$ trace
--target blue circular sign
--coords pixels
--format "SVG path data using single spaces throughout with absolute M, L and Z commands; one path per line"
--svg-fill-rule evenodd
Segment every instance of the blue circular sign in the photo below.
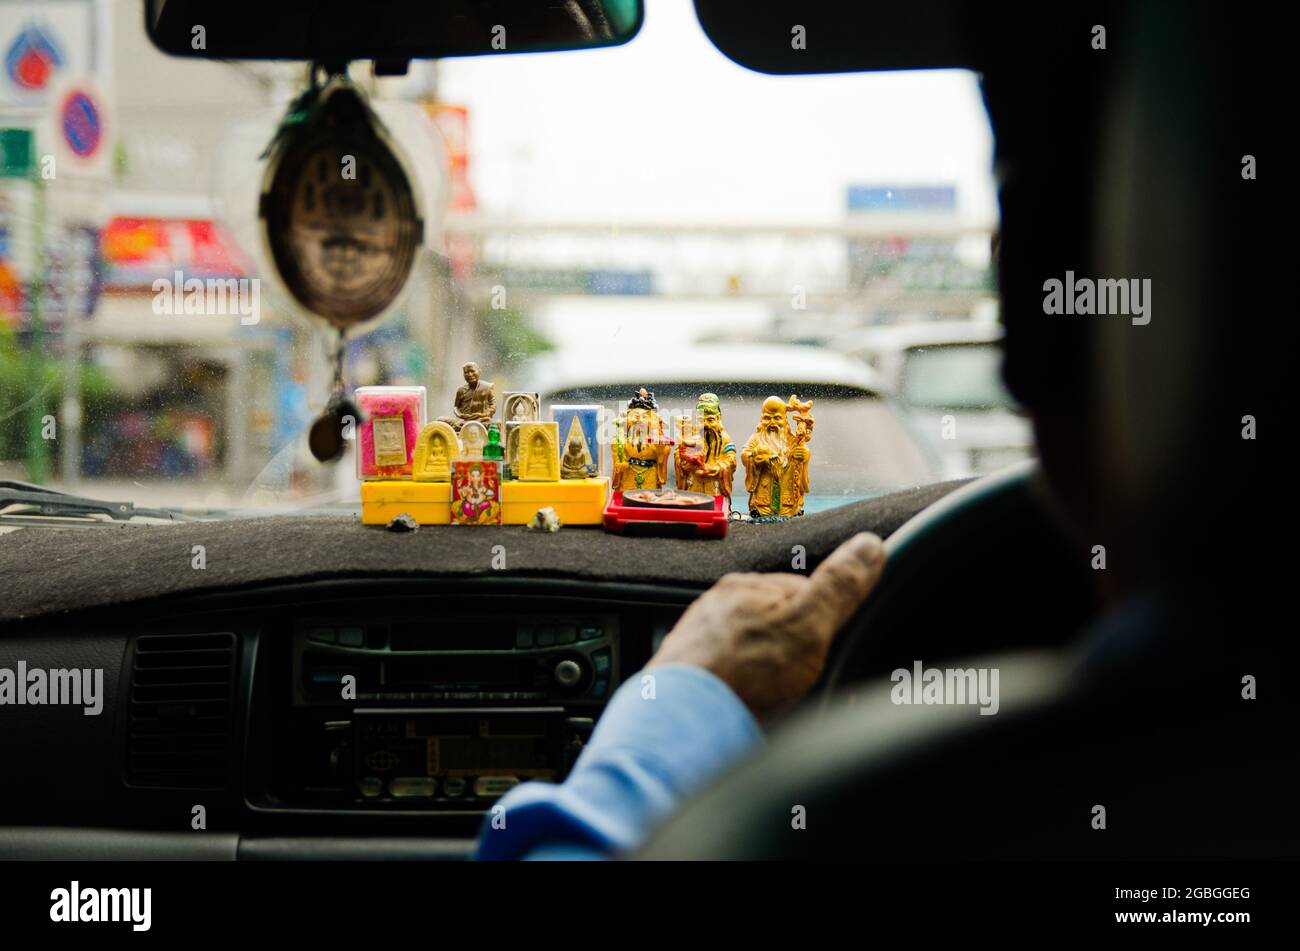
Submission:
M 61 126 L 65 140 L 75 154 L 84 158 L 92 156 L 98 149 L 102 140 L 102 123 L 98 108 L 88 95 L 80 91 L 74 91 L 65 98 L 61 111 Z

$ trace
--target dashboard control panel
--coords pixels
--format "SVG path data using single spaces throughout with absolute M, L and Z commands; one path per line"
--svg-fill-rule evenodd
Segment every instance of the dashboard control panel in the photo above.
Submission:
M 294 622 L 286 668 L 273 689 L 285 715 L 270 761 L 274 800 L 291 807 L 361 810 L 482 811 L 516 784 L 529 779 L 561 780 L 579 754 L 620 674 L 619 618 L 613 613 L 518 614 L 350 619 L 308 616 Z

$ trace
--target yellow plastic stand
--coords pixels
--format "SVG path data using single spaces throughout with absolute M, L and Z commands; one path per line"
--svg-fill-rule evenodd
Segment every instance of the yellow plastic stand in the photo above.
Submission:
M 362 522 L 368 525 L 385 525 L 399 514 L 407 513 L 422 525 L 449 524 L 451 487 L 449 482 L 394 481 L 366 481 L 361 484 Z
M 600 478 L 538 482 L 507 481 L 501 484 L 503 525 L 521 525 L 530 522 L 540 507 L 553 507 L 564 525 L 601 525 L 609 490 L 609 478 Z M 422 525 L 450 525 L 450 482 L 393 481 L 366 481 L 361 484 L 362 522 L 367 525 L 384 525 L 403 512 L 412 516 Z
M 529 523 L 540 508 L 548 506 L 554 508 L 563 525 L 601 525 L 609 491 L 609 479 L 604 477 L 590 479 L 537 482 L 507 481 L 502 484 L 502 521 L 509 526 Z

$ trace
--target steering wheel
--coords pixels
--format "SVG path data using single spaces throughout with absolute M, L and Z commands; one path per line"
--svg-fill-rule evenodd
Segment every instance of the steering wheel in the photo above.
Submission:
M 1029 460 L 966 484 L 914 516 L 885 541 L 886 564 L 876 589 L 836 638 L 823 680 L 822 703 L 833 694 L 921 658 L 928 661 L 1020 647 L 1050 646 L 1066 642 L 1095 610 L 1096 596 L 1086 554 L 1069 538 L 1046 493 L 1036 460 Z
M 937 815 L 955 821 L 973 809 L 1027 811 L 997 783 L 975 786 L 993 798 L 954 805 L 952 775 L 986 776 L 1031 767 L 1025 749 L 1047 749 L 1047 738 L 1065 732 L 1061 724 L 1082 722 L 1075 714 L 1039 715 L 1069 693 L 1069 668 L 1051 648 L 1071 643 L 1095 610 L 1094 580 L 1086 552 L 1066 535 L 1040 484 L 1037 464 L 1029 462 L 972 482 L 914 516 L 886 541 L 886 567 L 876 589 L 835 640 L 821 697 L 780 725 L 767 747 L 694 797 L 639 853 L 643 858 L 792 858 L 839 854 L 914 855 L 916 832 Z M 982 717 L 963 705 L 901 706 L 892 701 L 888 671 L 920 661 L 927 667 L 945 667 L 991 656 L 1000 672 L 1001 717 Z M 803 832 L 791 824 L 792 807 L 816 818 Z M 1002 738 L 992 745 L 979 745 L 995 731 Z M 940 843 L 951 829 L 934 827 Z M 910 816 L 902 825 L 881 817 Z

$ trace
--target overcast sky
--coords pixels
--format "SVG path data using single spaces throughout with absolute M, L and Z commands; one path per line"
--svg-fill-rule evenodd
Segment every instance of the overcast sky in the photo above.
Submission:
M 443 61 L 441 99 L 470 107 L 472 180 L 482 209 L 540 219 L 643 220 L 688 222 L 833 221 L 843 218 L 847 184 L 956 184 L 963 213 L 993 218 L 992 138 L 974 74 L 952 71 L 773 78 L 748 71 L 725 58 L 702 33 L 690 0 L 648 0 L 644 29 L 630 44 L 608 50 Z

